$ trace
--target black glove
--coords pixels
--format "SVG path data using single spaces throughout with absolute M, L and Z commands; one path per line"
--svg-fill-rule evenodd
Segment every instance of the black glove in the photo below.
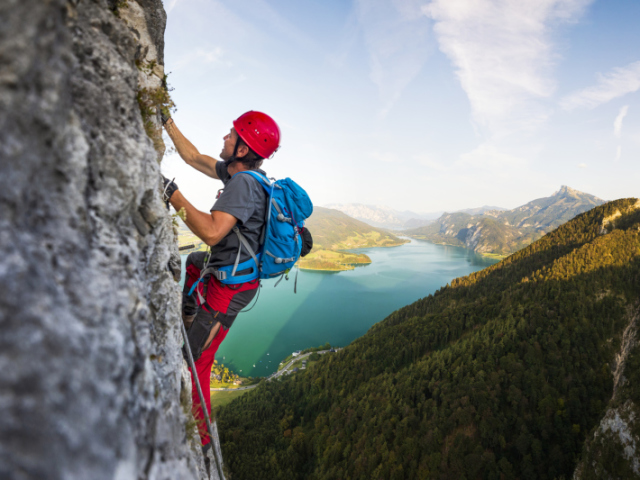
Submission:
M 161 122 L 162 120 L 162 125 L 165 126 L 167 122 L 171 119 L 171 117 L 168 111 L 165 115 L 165 112 L 161 110 L 160 112 Z
M 163 183 L 163 200 L 169 209 L 169 201 L 172 195 L 179 189 L 176 183 L 172 179 L 171 181 L 162 175 Z

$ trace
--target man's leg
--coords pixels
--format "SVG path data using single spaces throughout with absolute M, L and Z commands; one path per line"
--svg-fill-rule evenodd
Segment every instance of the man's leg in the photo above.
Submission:
M 224 285 L 215 279 L 211 279 L 208 284 L 206 302 L 199 310 L 187 334 L 195 360 L 195 366 L 205 400 L 206 407 L 210 412 L 210 380 L 211 370 L 218 348 L 226 336 L 239 311 L 247 305 L 254 297 L 259 286 L 259 282 L 255 282 L 229 286 Z M 210 443 L 204 420 L 204 415 L 200 407 L 199 397 L 192 376 L 194 415 L 197 420 L 203 447 Z
M 210 391 L 210 382 L 212 367 L 215 359 L 215 355 L 220 345 L 226 336 L 229 330 L 218 322 L 212 331 L 215 332 L 209 346 L 203 351 L 201 356 L 195 362 L 195 366 L 199 382 L 201 386 L 207 411 L 211 412 Z M 192 373 L 192 393 L 193 413 L 197 423 L 203 447 L 210 443 L 203 411 L 201 407 L 200 400 Z

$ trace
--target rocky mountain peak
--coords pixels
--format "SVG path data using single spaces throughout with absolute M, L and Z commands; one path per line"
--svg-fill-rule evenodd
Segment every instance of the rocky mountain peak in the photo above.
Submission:
M 577 194 L 582 193 L 566 185 L 562 185 L 559 191 L 555 193 L 560 195 L 563 194 Z
M 554 197 L 570 197 L 576 199 L 590 199 L 596 202 L 600 203 L 604 203 L 604 200 L 590 194 L 588 194 L 572 188 L 566 185 L 562 185 L 560 189 L 551 196 Z

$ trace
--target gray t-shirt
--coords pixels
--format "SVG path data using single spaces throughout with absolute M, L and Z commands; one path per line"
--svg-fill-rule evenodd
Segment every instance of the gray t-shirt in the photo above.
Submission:
M 260 183 L 251 174 L 236 174 L 231 178 L 224 163 L 220 161 L 216 165 L 216 173 L 223 183 L 224 188 L 210 211 L 220 211 L 230 214 L 238 220 L 237 225 L 240 231 L 247 239 L 252 249 L 257 253 L 261 233 L 265 223 L 266 208 L 268 200 L 266 192 Z M 232 229 L 217 245 L 212 247 L 212 253 L 210 265 L 217 267 L 231 265 L 235 262 L 239 246 L 239 239 Z M 252 257 L 243 246 L 240 260 L 242 263 Z M 265 171 L 257 170 L 261 174 L 266 176 Z

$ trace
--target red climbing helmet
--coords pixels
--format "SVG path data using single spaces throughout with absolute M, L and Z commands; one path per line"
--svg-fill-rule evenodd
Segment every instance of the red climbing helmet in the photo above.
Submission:
M 250 148 L 258 155 L 263 158 L 269 158 L 278 150 L 280 141 L 280 131 L 278 126 L 274 120 L 269 116 L 261 112 L 255 111 L 250 111 L 245 113 L 232 123 L 237 133 L 247 145 Z

